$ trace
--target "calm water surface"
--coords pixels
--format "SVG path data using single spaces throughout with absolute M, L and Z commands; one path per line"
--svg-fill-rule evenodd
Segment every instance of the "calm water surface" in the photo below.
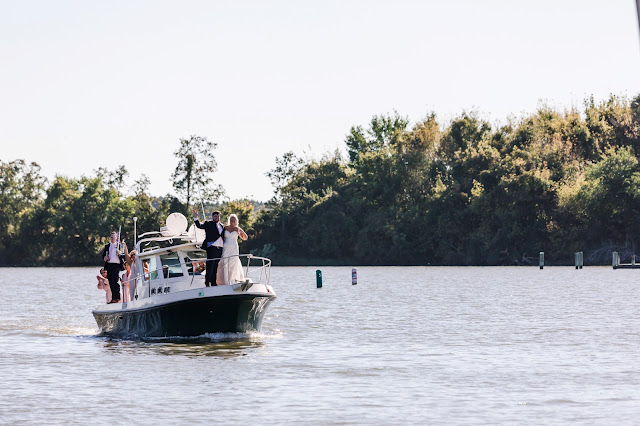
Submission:
M 351 286 L 351 268 L 323 268 L 324 288 L 315 288 L 315 268 L 272 268 L 271 282 L 279 296 L 266 313 L 262 333 L 249 335 L 211 335 L 189 341 L 127 341 L 98 336 L 91 309 L 104 299 L 104 292 L 95 288 L 97 268 L 1 268 L 0 276 L 0 424 L 148 424 L 152 423 L 289 424 L 560 424 L 570 422 L 585 424 L 637 424 L 640 413 L 640 320 L 639 305 L 640 271 L 590 267 L 578 271 L 568 267 L 529 268 L 487 267 L 359 267 L 359 285 Z

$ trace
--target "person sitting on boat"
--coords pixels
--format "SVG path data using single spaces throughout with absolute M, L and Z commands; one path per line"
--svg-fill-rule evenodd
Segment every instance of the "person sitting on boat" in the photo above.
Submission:
M 186 263 L 189 275 L 194 275 L 202 273 L 205 269 L 205 262 L 201 260 L 195 260 L 191 259 L 188 255 L 185 258 L 185 263 Z
M 122 284 L 122 288 L 123 302 L 128 302 L 132 300 L 131 295 L 130 289 L 131 285 L 130 284 L 132 280 L 131 268 L 131 264 L 125 264 L 125 271 L 122 275 L 120 279 Z
M 247 234 L 238 226 L 238 220 L 237 215 L 231 214 L 228 219 L 228 223 L 224 228 L 224 243 L 222 251 L 222 256 L 216 279 L 218 285 L 227 284 L 233 284 L 239 282 L 244 282 L 245 278 L 243 273 L 242 266 L 239 256 L 238 236 L 245 242 L 248 238 Z
M 220 217 L 220 212 L 215 210 L 212 214 L 212 221 L 207 221 L 200 223 L 197 210 L 193 209 L 193 213 L 196 227 L 205 230 L 205 239 L 202 245 L 202 249 L 206 250 L 207 256 L 205 282 L 205 286 L 215 286 L 219 260 L 222 255 L 223 245 L 223 241 L 224 227 L 219 223 Z
M 97 275 L 98 282 L 97 287 L 99 289 L 105 290 L 106 294 L 106 302 L 109 303 L 112 299 L 112 295 L 108 279 L 107 278 L 107 272 L 104 268 L 100 268 L 99 275 Z
M 193 267 L 194 273 L 200 273 L 204 271 L 205 269 L 205 263 L 202 261 L 198 261 L 193 261 Z
M 112 294 L 112 300 L 108 303 L 115 303 L 120 302 L 120 297 L 119 274 L 121 270 L 124 270 L 124 256 L 120 251 L 118 247 L 117 235 L 116 231 L 112 231 L 110 237 L 110 242 L 104 248 L 102 254 L 105 263 L 104 268 L 107 272 L 107 278 L 108 278 Z

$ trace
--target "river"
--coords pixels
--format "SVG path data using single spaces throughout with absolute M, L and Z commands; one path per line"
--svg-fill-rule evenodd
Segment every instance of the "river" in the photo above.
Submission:
M 279 296 L 266 313 L 261 332 L 248 335 L 209 335 L 190 340 L 134 341 L 100 337 L 90 311 L 104 299 L 104 292 L 95 289 L 97 268 L 0 268 L 0 424 L 185 424 L 198 423 L 241 424 L 566 424 L 636 424 L 640 415 L 640 314 L 638 299 L 640 271 L 593 267 L 578 270 L 568 267 L 391 267 L 358 267 L 358 285 L 351 285 L 351 267 L 323 267 L 324 288 L 316 288 L 315 267 L 273 267 L 270 281 Z

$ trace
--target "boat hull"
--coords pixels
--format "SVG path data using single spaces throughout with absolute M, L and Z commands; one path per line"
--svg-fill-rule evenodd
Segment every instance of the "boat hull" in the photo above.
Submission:
M 275 299 L 275 295 L 263 294 L 243 294 L 221 295 L 186 299 L 164 304 L 135 309 L 125 309 L 113 311 L 94 311 L 93 314 L 102 334 L 125 337 L 186 337 L 199 336 L 209 333 L 230 333 L 259 331 L 264 315 L 269 304 Z

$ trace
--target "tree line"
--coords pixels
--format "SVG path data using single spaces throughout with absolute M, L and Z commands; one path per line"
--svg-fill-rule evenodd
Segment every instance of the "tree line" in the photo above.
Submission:
M 39 165 L 19 160 L 0 162 L 0 260 L 1 265 L 94 265 L 110 231 L 122 225 L 124 238 L 133 242 L 132 216 L 138 216 L 138 233 L 160 229 L 169 212 L 180 211 L 189 217 L 198 191 L 208 212 L 219 208 L 224 216 L 234 211 L 250 237 L 240 250 L 273 258 L 275 264 L 423 265 L 505 265 L 537 263 L 538 252 L 544 251 L 547 264 L 570 264 L 574 251 L 584 251 L 586 264 L 608 264 L 613 250 L 625 257 L 635 253 L 640 231 L 640 96 L 631 99 L 613 96 L 602 102 L 586 99 L 583 109 L 562 110 L 542 105 L 535 113 L 494 126 L 475 112 L 464 112 L 443 125 L 434 113 L 413 124 L 397 113 L 373 117 L 367 126 L 353 126 L 346 136 L 344 150 L 326 154 L 320 159 L 303 159 L 289 151 L 276 159 L 276 167 L 268 173 L 274 188 L 274 197 L 264 204 L 248 199 L 222 202 L 224 191 L 214 183 L 216 145 L 200 136 L 181 139 L 173 179 L 175 195 L 153 196 L 148 193 L 149 180 L 143 176 L 130 185 L 125 167 L 115 170 L 97 169 L 93 175 L 74 178 L 58 176 L 51 182 L 40 175 Z
M 92 175 L 76 178 L 57 176 L 50 182 L 40 174 L 40 165 L 22 160 L 0 162 L 0 266 L 89 266 L 101 263 L 99 253 L 107 242 L 111 231 L 122 229 L 122 237 L 133 250 L 133 217 L 137 217 L 137 234 L 159 230 L 171 212 L 181 212 L 188 217 L 196 198 L 205 200 L 209 211 L 215 207 L 222 210 L 225 215 L 235 212 L 246 219 L 263 204 L 245 199 L 219 203 L 224 194 L 223 188 L 214 184 L 212 176 L 217 168 L 214 152 L 217 145 L 206 138 L 195 135 L 179 141 L 179 147 L 175 154 L 178 163 L 172 175 L 174 193 L 156 197 L 148 193 L 149 180 L 144 174 L 132 183 L 128 172 L 123 165 L 114 170 L 99 167 Z
M 433 113 L 411 126 L 408 120 L 397 114 L 374 116 L 366 127 L 353 126 L 345 139 L 346 157 L 339 152 L 314 161 L 303 161 L 291 153 L 283 154 L 270 174 L 277 194 L 269 204 L 269 214 L 258 217 L 254 244 L 268 244 L 276 259 L 281 258 L 287 263 L 322 263 L 388 265 L 506 265 L 537 264 L 539 252 L 543 250 L 548 264 L 571 264 L 574 251 L 583 251 L 586 264 L 606 264 L 611 262 L 611 251 L 619 251 L 623 259 L 635 254 L 640 232 L 640 96 L 633 99 L 613 96 L 601 103 L 587 98 L 582 109 L 559 110 L 543 105 L 534 113 L 493 126 L 476 113 L 464 112 L 443 126 Z

